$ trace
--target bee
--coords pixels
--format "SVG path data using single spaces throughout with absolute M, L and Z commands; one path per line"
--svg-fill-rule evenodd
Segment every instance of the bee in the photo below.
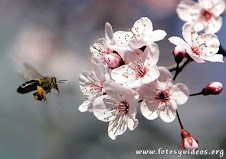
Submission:
M 60 94 L 60 92 L 58 88 L 58 84 L 60 83 L 64 83 L 68 80 L 61 80 L 57 81 L 56 77 L 42 76 L 34 67 L 27 63 L 23 63 L 23 71 L 18 71 L 18 73 L 27 81 L 17 88 L 17 92 L 21 94 L 25 94 L 30 92 L 33 91 L 38 91 L 34 93 L 33 92 L 34 99 L 40 101 L 44 100 L 44 103 L 47 103 L 47 98 L 45 94 L 50 93 L 52 89 L 56 89 L 58 92 L 58 97 Z

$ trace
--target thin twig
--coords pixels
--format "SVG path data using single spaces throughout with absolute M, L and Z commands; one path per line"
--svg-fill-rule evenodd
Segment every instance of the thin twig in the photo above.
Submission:
M 173 80 L 177 79 L 176 78 L 186 65 L 190 62 L 190 58 L 186 59 L 186 60 L 182 66 L 177 68 L 176 71 L 175 75 L 174 76 Z
M 178 110 L 176 110 L 176 114 L 180 125 L 181 129 L 184 129 L 181 119 L 179 115 L 179 114 Z
M 174 64 L 167 67 L 167 69 L 171 72 L 176 70 L 177 68 L 177 64 Z M 188 58 L 184 58 L 179 65 L 179 67 L 182 67 L 186 61 L 187 59 Z
M 189 95 L 192 96 L 203 95 L 203 93 L 201 92 L 197 93 L 191 94 Z

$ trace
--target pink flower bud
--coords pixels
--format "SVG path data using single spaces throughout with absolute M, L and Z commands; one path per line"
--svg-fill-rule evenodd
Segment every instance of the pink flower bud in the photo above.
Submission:
M 215 95 L 220 94 L 223 88 L 223 84 L 219 82 L 211 82 L 202 90 L 202 94 L 205 95 Z
M 111 53 L 107 54 L 104 56 L 104 60 L 107 64 L 109 68 L 116 68 L 120 66 L 123 62 L 123 61 L 121 57 L 118 53 Z
M 182 129 L 181 132 L 182 141 L 180 146 L 185 149 L 190 149 L 190 150 L 194 149 L 198 149 L 198 140 L 192 137 L 188 131 L 184 129 Z
M 179 63 L 184 59 L 182 58 L 186 57 L 186 53 L 185 49 L 179 46 L 176 46 L 174 49 L 173 54 L 175 58 L 176 63 Z

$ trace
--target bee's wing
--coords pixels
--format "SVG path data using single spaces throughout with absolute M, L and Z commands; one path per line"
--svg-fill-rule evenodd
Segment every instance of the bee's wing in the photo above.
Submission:
M 42 77 L 43 77 L 34 67 L 27 63 L 23 63 L 23 69 L 18 71 L 19 75 L 25 80 L 31 80 L 38 79 Z

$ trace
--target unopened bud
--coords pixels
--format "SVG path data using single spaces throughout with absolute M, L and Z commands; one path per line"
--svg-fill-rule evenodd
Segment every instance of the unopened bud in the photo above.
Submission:
M 104 56 L 104 60 L 107 64 L 109 68 L 116 68 L 120 66 L 123 62 L 123 61 L 121 57 L 118 53 L 111 53 L 107 54 Z
M 186 53 L 185 49 L 179 46 L 176 46 L 174 49 L 173 53 L 176 63 L 180 63 L 182 61 L 185 56 L 186 58 Z
M 202 94 L 205 95 L 215 95 L 220 94 L 223 88 L 223 84 L 219 82 L 211 82 L 202 90 Z
M 186 149 L 190 149 L 190 150 L 194 149 L 198 149 L 198 140 L 192 137 L 188 131 L 184 129 L 182 129 L 181 132 L 182 141 L 180 145 L 182 148 Z

